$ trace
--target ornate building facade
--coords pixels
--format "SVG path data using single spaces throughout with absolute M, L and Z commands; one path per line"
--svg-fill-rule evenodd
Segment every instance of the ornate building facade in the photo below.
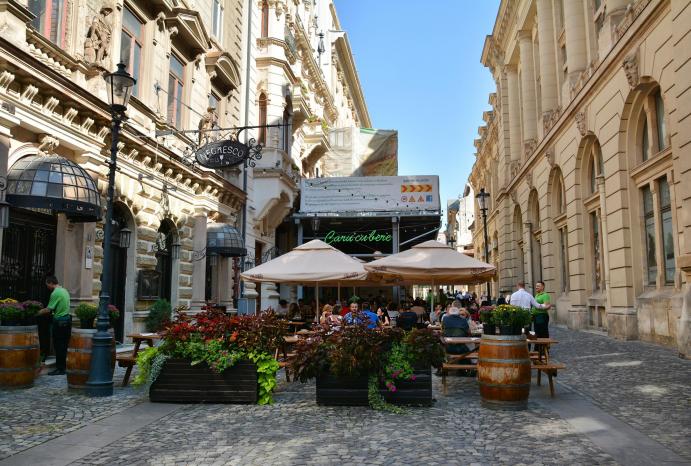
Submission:
M 257 125 L 282 125 L 261 130 L 256 137 L 264 147 L 263 157 L 254 169 L 254 193 L 252 201 L 254 216 L 254 238 L 255 265 L 279 253 L 286 252 L 298 243 L 296 225 L 287 218 L 295 209 L 301 178 L 329 176 L 326 160 L 331 150 L 330 133 L 334 129 L 367 128 L 372 126 L 347 35 L 342 29 L 332 0 L 267 0 L 258 2 L 255 10 L 257 33 L 252 87 L 255 94 Z M 296 287 L 283 287 L 279 292 L 274 284 L 263 284 L 258 302 L 261 309 L 277 306 L 279 297 L 295 299 Z
M 522 278 L 531 287 L 536 280 L 544 280 L 556 306 L 551 311 L 553 321 L 575 328 L 601 329 L 620 339 L 642 339 L 678 348 L 681 355 L 691 356 L 689 341 L 691 292 L 691 150 L 688 118 L 691 111 L 691 75 L 688 68 L 691 55 L 691 6 L 687 2 L 671 0 L 502 0 L 495 25 L 483 48 L 482 63 L 489 68 L 497 85 L 476 142 L 477 156 L 469 181 L 477 192 L 481 187 L 490 192 L 489 231 L 491 254 L 499 268 L 498 292 L 509 293 Z M 475 251 L 484 250 L 482 224 L 476 221 L 474 231 Z
M 115 330 L 119 340 L 130 331 L 140 328 L 148 306 L 157 298 L 199 309 L 208 298 L 231 307 L 234 295 L 233 276 L 245 251 L 237 230 L 246 199 L 240 170 L 211 170 L 189 164 L 189 153 L 205 138 L 215 137 L 213 130 L 243 124 L 243 32 L 246 28 L 245 5 L 241 0 L 153 1 L 125 0 L 0 0 L 0 153 L 0 175 L 7 178 L 6 200 L 11 204 L 9 228 L 4 229 L 0 270 L 0 296 L 46 301 L 45 275 L 53 272 L 71 293 L 74 303 L 96 301 L 100 288 L 103 230 L 101 211 L 105 204 L 111 124 L 103 76 L 122 61 L 137 81 L 120 137 L 114 220 L 113 301 L 124 313 Z M 185 130 L 210 129 L 199 138 Z

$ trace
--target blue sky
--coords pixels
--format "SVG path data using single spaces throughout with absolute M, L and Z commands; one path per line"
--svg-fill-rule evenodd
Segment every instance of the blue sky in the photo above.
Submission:
M 461 193 L 475 159 L 473 142 L 477 135 L 477 127 L 483 124 L 482 111 L 489 109 L 488 96 L 495 88 L 489 71 L 479 62 L 486 35 L 490 34 L 496 17 L 499 1 L 438 0 L 427 2 L 412 0 L 335 0 L 342 27 L 348 34 L 373 125 L 381 129 L 397 129 L 399 133 L 399 175 L 439 175 L 442 207 L 446 207 L 446 199 L 455 198 Z

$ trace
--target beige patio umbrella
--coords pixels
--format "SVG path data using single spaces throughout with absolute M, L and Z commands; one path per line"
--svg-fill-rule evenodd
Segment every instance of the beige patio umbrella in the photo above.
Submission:
M 363 268 L 364 264 L 320 240 L 312 240 L 270 261 L 248 270 L 240 275 L 243 280 L 257 283 L 266 282 L 290 284 L 312 285 L 316 287 L 317 307 L 316 317 L 319 315 L 319 286 L 347 284 L 364 280 L 368 274 Z
M 497 270 L 494 266 L 470 257 L 434 240 L 430 240 L 417 245 L 408 250 L 364 264 L 364 268 L 370 273 L 368 280 L 387 279 L 398 279 L 407 283 L 425 285 L 460 284 L 477 284 L 486 282 L 495 276 Z M 431 298 L 434 299 L 434 290 Z

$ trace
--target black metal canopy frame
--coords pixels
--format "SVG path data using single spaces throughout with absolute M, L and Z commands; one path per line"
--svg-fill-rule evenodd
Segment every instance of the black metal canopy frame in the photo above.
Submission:
M 7 178 L 7 200 L 12 206 L 17 207 L 41 209 L 47 209 L 57 213 L 65 213 L 70 220 L 76 222 L 94 222 L 100 220 L 102 216 L 100 195 L 95 182 L 87 172 L 77 164 L 63 157 L 56 155 L 35 154 L 21 158 L 10 168 Z

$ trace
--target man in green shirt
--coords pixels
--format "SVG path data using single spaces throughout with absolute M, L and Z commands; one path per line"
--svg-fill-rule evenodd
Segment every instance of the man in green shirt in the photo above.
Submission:
M 533 320 L 533 324 L 535 333 L 538 338 L 549 338 L 549 332 L 548 328 L 549 320 L 549 315 L 546 309 L 532 308 Z M 541 281 L 537 281 L 535 288 L 536 293 L 535 298 L 536 302 L 540 304 L 550 304 L 550 298 L 549 294 L 545 292 L 545 284 Z
M 68 291 L 59 285 L 57 278 L 49 275 L 46 279 L 46 285 L 51 292 L 50 298 L 47 307 L 41 310 L 39 314 L 53 314 L 52 327 L 53 345 L 55 350 L 56 360 L 56 368 L 47 375 L 62 375 L 66 374 L 66 361 L 67 351 L 71 333 L 72 318 L 70 312 L 70 297 Z

